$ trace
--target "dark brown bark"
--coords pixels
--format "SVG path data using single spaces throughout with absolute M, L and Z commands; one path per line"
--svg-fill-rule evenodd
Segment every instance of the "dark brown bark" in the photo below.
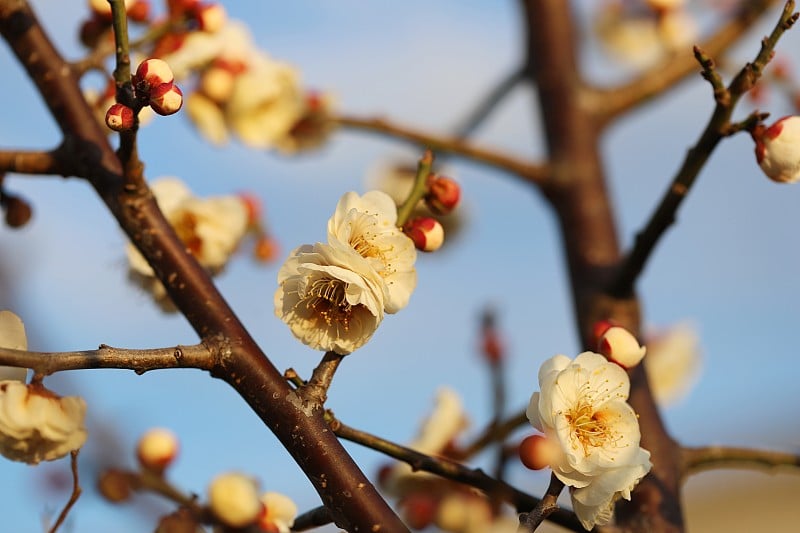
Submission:
M 541 189 L 553 207 L 560 223 L 573 298 L 576 322 L 583 347 L 592 348 L 592 325 L 599 319 L 610 318 L 638 334 L 640 320 L 638 303 L 635 297 L 621 299 L 609 297 L 605 292 L 620 259 L 614 216 L 606 185 L 599 147 L 602 130 L 599 119 L 592 112 L 576 62 L 575 35 L 570 3 L 562 0 L 523 0 L 524 20 L 527 30 L 528 70 L 537 89 L 552 176 Z M 631 372 L 632 384 L 630 402 L 640 417 L 643 447 L 652 453 L 653 470 L 637 487 L 631 504 L 619 503 L 617 516 L 619 524 L 635 531 L 662 532 L 683 530 L 683 522 L 680 504 L 679 449 L 664 427 L 649 390 L 643 368 L 639 366 Z

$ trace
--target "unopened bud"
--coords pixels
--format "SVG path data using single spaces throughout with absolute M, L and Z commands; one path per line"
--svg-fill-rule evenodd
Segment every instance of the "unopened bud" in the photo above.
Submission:
M 5 221 L 8 226 L 12 228 L 20 228 L 26 225 L 30 220 L 32 216 L 32 208 L 26 201 L 19 197 L 5 194 L 2 199 L 2 204 L 5 211 Z
M 122 471 L 114 469 L 110 469 L 101 473 L 98 480 L 98 490 L 103 497 L 108 501 L 116 503 L 125 501 L 129 499 L 132 493 L 133 489 L 129 475 Z
M 296 505 L 289 497 L 277 492 L 267 492 L 261 495 L 262 512 L 258 520 L 258 529 L 266 533 L 282 533 L 290 530 L 294 523 L 298 510 Z
M 459 184 L 450 178 L 439 176 L 433 176 L 429 183 L 429 191 L 425 198 L 425 202 L 435 213 L 442 214 L 448 214 L 458 205 L 460 198 L 460 188 Z
M 195 16 L 200 30 L 210 33 L 216 33 L 224 26 L 227 20 L 227 14 L 221 3 L 216 2 L 209 4 L 200 4 L 195 9 Z
M 559 452 L 557 444 L 543 436 L 539 435 L 532 435 L 527 437 L 520 443 L 518 452 L 520 459 L 524 466 L 532 470 L 540 470 L 547 467 L 556 462 Z
M 800 116 L 787 116 L 780 119 L 767 129 L 761 126 L 755 128 L 751 133 L 756 145 L 755 150 L 757 161 L 763 172 L 773 181 L 784 183 L 793 183 L 800 180 Z
M 147 431 L 138 441 L 136 453 L 139 463 L 146 469 L 160 474 L 174 461 L 177 456 L 179 448 L 179 442 L 174 433 L 166 429 L 160 428 L 155 428 Z
M 168 64 L 163 60 L 156 58 L 151 58 L 141 62 L 132 78 L 133 84 L 138 96 L 145 98 L 152 97 L 152 93 L 161 86 L 167 84 L 172 84 L 174 80 L 174 75 Z
M 149 103 L 154 112 L 160 115 L 165 116 L 176 113 L 182 107 L 183 101 L 182 91 L 175 85 L 171 84 L 163 84 L 153 89 L 151 92 Z
M 258 261 L 266 263 L 275 260 L 279 254 L 280 248 L 275 239 L 267 235 L 262 235 L 257 239 L 253 254 Z
M 243 528 L 256 522 L 262 512 L 262 504 L 259 498 L 256 485 L 253 479 L 238 473 L 224 473 L 213 479 L 208 489 L 208 499 L 211 510 L 218 520 L 228 527 Z
M 89 48 L 93 48 L 97 46 L 100 39 L 110 28 L 110 21 L 102 17 L 97 16 L 93 16 L 81 24 L 79 32 L 79 36 L 80 42 Z
M 611 326 L 604 331 L 598 340 L 598 349 L 601 354 L 605 356 L 611 361 L 626 369 L 632 368 L 640 363 L 646 352 L 646 348 L 640 345 L 635 336 L 626 329 L 620 326 Z
M 442 226 L 437 220 L 430 217 L 417 217 L 406 223 L 403 230 L 413 241 L 417 249 L 427 252 L 431 252 L 440 248 L 444 240 L 444 231 Z
M 105 124 L 111 129 L 115 131 L 125 131 L 130 129 L 134 126 L 135 118 L 134 111 L 129 107 L 120 103 L 114 103 L 108 110 L 105 117 Z

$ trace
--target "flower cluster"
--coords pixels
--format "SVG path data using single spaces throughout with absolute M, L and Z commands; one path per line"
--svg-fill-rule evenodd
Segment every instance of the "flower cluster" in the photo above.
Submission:
M 2 367 L 2 380 L 0 384 L 0 454 L 11 460 L 33 464 L 58 459 L 82 446 L 87 437 L 84 421 L 86 406 L 84 400 L 78 397 L 59 397 L 39 384 L 27 385 L 20 380 L 25 378 L 26 369 L 13 369 Z M 9 311 L 1 311 L 0 316 L 0 347 L 22 350 L 28 349 L 24 326 L 19 318 Z
M 225 144 L 232 133 L 248 146 L 256 148 L 273 148 L 288 153 L 317 146 L 326 138 L 332 123 L 327 119 L 333 106 L 330 96 L 313 93 L 304 94 L 301 88 L 299 75 L 292 66 L 274 59 L 258 48 L 244 24 L 227 19 L 215 26 L 214 31 L 194 31 L 166 35 L 153 51 L 171 65 L 177 77 L 182 78 L 197 74 L 196 90 L 187 97 L 187 113 L 204 138 L 215 144 Z
M 544 434 L 544 438 L 538 436 L 530 437 L 521 448 L 524 463 L 531 467 L 550 466 L 555 476 L 569 487 L 574 510 L 582 525 L 588 530 L 594 526 L 608 523 L 612 519 L 614 504 L 620 498 L 630 499 L 631 490 L 651 468 L 650 453 L 640 447 L 640 433 L 637 416 L 627 401 L 630 385 L 627 373 L 617 364 L 610 362 L 603 355 L 585 351 L 572 360 L 563 355 L 557 355 L 545 362 L 540 369 L 538 378 L 540 391 L 533 394 L 526 413 L 532 425 Z
M 257 483 L 252 478 L 239 473 L 231 472 L 222 474 L 213 479 L 208 488 L 208 494 L 209 506 L 216 519 L 226 526 L 234 528 L 243 528 L 255 525 L 258 530 L 270 533 L 289 533 L 297 513 L 297 508 L 295 503 L 285 495 L 274 492 L 266 492 L 259 495 Z
M 394 313 L 406 306 L 416 285 L 415 252 L 413 242 L 396 227 L 397 216 L 395 204 L 389 196 L 379 191 L 372 191 L 360 196 L 353 192 L 345 193 L 328 223 L 328 242 L 302 246 L 293 251 L 278 273 L 278 287 L 274 299 L 276 315 L 287 323 L 295 337 L 311 348 L 345 354 L 350 353 L 368 341 L 384 317 L 384 313 Z
M 186 246 L 188 251 L 197 259 L 199 263 L 211 271 L 216 272 L 222 269 L 245 235 L 248 227 L 248 211 L 246 203 L 238 196 L 222 196 L 203 199 L 195 197 L 183 182 L 176 178 L 162 178 L 153 182 L 151 188 L 156 201 L 167 219 Z M 149 280 L 155 281 L 153 270 L 144 258 L 132 244 L 128 244 L 127 253 L 131 271 Z M 152 287 L 157 296 L 163 296 L 165 292 L 162 285 L 156 281 Z

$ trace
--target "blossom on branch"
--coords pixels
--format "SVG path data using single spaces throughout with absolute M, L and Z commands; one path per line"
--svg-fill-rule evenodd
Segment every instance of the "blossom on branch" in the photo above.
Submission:
M 274 492 L 266 492 L 261 495 L 260 500 L 263 506 L 263 511 L 257 522 L 259 529 L 267 533 L 289 533 L 297 515 L 297 506 L 290 498 L 280 493 Z
M 416 285 L 417 278 L 414 266 L 416 255 L 414 244 L 396 225 L 397 217 L 397 209 L 391 197 L 380 191 L 370 191 L 361 196 L 354 192 L 349 192 L 342 196 L 333 215 L 328 223 L 328 241 L 331 246 L 338 248 L 350 248 L 366 259 L 386 283 L 388 295 L 383 307 L 387 313 L 394 313 L 406 306 Z
M 383 279 L 367 260 L 353 249 L 339 248 L 317 242 L 314 246 L 304 245 L 293 251 L 278 273 L 278 287 L 274 299 L 276 315 L 288 325 L 296 338 L 313 349 L 348 354 L 366 343 L 371 337 L 383 319 L 386 285 Z
M 235 195 L 215 197 L 203 199 L 195 197 L 184 183 L 176 178 L 163 178 L 153 182 L 151 188 L 156 201 L 167 219 L 186 246 L 187 250 L 205 267 L 214 272 L 222 269 L 246 233 L 248 222 L 247 208 L 243 201 Z M 128 244 L 128 257 L 131 269 L 146 277 L 154 276 L 152 269 L 133 244 Z
M 657 403 L 661 406 L 671 405 L 675 403 L 687 394 L 696 381 L 700 372 L 701 362 L 701 352 L 697 333 L 693 327 L 685 322 L 648 337 L 648 353 L 645 367 L 651 391 Z
M 627 402 L 630 386 L 628 375 L 624 370 L 601 355 L 591 352 L 584 352 L 572 360 L 562 354 L 545 361 L 539 371 L 540 392 L 533 393 L 526 414 L 532 425 L 558 446 L 558 453 L 553 454 L 550 465 L 554 473 L 570 490 L 574 510 L 585 529 L 611 521 L 615 501 L 621 498 L 630 499 L 631 490 L 651 468 L 650 453 L 640 447 L 640 433 L 637 415 Z
M 0 382 L 0 454 L 11 460 L 33 464 L 58 459 L 81 447 L 87 438 L 87 434 L 84 424 L 86 405 L 81 397 L 60 397 L 38 384 L 27 385 L 21 381 L 8 380 Z

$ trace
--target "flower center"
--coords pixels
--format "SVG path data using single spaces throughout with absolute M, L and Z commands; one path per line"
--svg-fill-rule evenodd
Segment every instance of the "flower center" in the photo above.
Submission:
M 375 226 L 374 216 L 362 216 L 359 221 L 354 221 L 349 240 L 350 246 L 360 255 L 366 259 L 377 259 L 384 268 L 377 269 L 380 275 L 385 278 L 394 273 L 392 266 L 389 259 L 389 253 L 392 247 L 381 247 L 377 244 L 378 240 L 378 232 L 371 231 L 371 227 Z
M 334 324 L 341 325 L 344 330 L 348 331 L 354 307 L 346 301 L 344 282 L 340 280 L 328 278 L 321 278 L 312 282 L 305 295 L 306 307 L 312 310 L 314 314 L 322 318 L 328 327 Z
M 566 415 L 567 420 L 573 433 L 583 447 L 585 452 L 591 447 L 601 447 L 605 444 L 614 440 L 614 434 L 613 430 L 607 423 L 599 413 L 595 411 L 591 401 L 585 397 L 582 396 L 577 403 Z

